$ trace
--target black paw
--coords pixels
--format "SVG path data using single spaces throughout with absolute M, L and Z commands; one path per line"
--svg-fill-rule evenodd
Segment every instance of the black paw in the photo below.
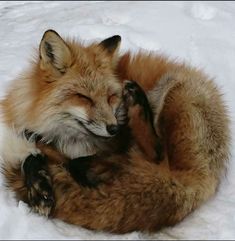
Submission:
M 88 156 L 84 157 L 80 157 L 75 159 L 70 160 L 67 165 L 67 168 L 71 175 L 77 183 L 85 187 L 89 187 L 92 188 L 97 186 L 98 184 L 96 181 L 92 180 L 89 179 L 87 175 L 88 172 L 91 167 L 91 161 L 92 161 L 94 156 Z
M 103 183 L 107 184 L 110 183 L 120 170 L 120 167 L 114 163 L 108 162 L 109 161 L 98 160 L 98 157 L 94 156 L 88 156 L 86 157 L 82 157 L 70 160 L 67 166 L 67 168 L 71 175 L 77 183 L 84 187 L 95 188 L 99 185 Z
M 52 190 L 52 186 L 51 179 L 48 173 L 48 171 L 46 167 L 46 157 L 43 156 L 39 154 L 36 156 L 31 155 L 27 157 L 23 165 L 23 167 L 25 175 L 25 180 L 27 188 L 28 196 L 28 200 L 29 204 L 35 212 L 39 213 L 40 215 L 49 216 L 54 205 L 54 199 Z
M 124 82 L 125 86 L 124 84 L 123 96 L 124 102 L 127 108 L 129 108 L 137 105 L 141 108 L 143 115 L 146 120 L 148 120 L 152 121 L 152 113 L 147 97 L 145 93 L 139 85 L 134 81 L 129 81 L 129 80 Z

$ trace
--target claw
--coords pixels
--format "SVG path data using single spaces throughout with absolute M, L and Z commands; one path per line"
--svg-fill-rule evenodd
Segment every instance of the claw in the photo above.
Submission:
M 45 194 L 43 197 L 46 201 L 48 198 Z

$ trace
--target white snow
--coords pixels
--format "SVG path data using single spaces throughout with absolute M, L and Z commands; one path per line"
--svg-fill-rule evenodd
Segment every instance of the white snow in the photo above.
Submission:
M 10 82 L 27 64 L 32 54 L 33 47 L 37 48 L 44 31 L 51 27 L 63 36 L 75 36 L 88 41 L 100 39 L 116 34 L 122 35 L 122 51 L 129 49 L 135 51 L 139 48 L 163 52 L 174 58 L 182 60 L 204 69 L 207 73 L 216 78 L 215 80 L 222 89 L 230 111 L 232 121 L 235 116 L 235 9 L 235 2 L 107 2 L 45 2 L 0 2 L 0 96 L 4 95 L 7 86 Z M 4 189 L 2 177 L 0 175 L 0 239 L 146 239 L 235 239 L 235 143 L 233 139 L 231 163 L 228 174 L 216 196 L 174 228 L 168 228 L 151 235 L 136 232 L 125 235 L 113 235 L 88 231 L 84 229 L 65 224 L 61 221 L 49 220 L 30 212 L 27 206 L 22 202 L 18 203 L 14 200 L 13 195 Z M 235 133 L 235 122 L 233 121 L 231 132 Z

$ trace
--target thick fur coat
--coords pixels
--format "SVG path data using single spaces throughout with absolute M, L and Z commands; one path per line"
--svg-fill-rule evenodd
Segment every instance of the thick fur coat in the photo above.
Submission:
M 230 138 L 228 113 L 220 92 L 213 80 L 200 71 L 185 64 L 174 62 L 158 54 L 140 52 L 136 54 L 126 53 L 114 59 L 94 44 L 88 47 L 84 47 L 79 43 L 68 44 L 73 57 L 68 62 L 74 63 L 74 59 L 85 58 L 85 65 L 79 66 L 78 61 L 76 72 L 82 71 L 93 76 L 100 76 L 98 85 L 107 85 L 107 74 L 111 85 L 121 84 L 115 88 L 119 89 L 124 80 L 135 80 L 146 94 L 153 114 L 153 129 L 151 129 L 148 121 L 143 121 L 139 112 L 132 105 L 128 113 L 131 132 L 128 150 L 115 152 L 110 148 L 105 155 L 101 153 L 91 160 L 90 173 L 104 178 L 100 184 L 93 188 L 79 185 L 66 167 L 69 158 L 78 157 L 78 153 L 69 147 L 62 148 L 58 145 L 51 147 L 37 147 L 34 141 L 28 145 L 34 145 L 36 149 L 28 148 L 25 155 L 14 156 L 15 161 L 8 160 L 14 154 L 4 155 L 5 163 L 4 172 L 9 187 L 16 193 L 18 198 L 28 202 L 28 195 L 27 186 L 21 173 L 21 161 L 33 150 L 40 150 L 48 155 L 48 168 L 52 181 L 52 185 L 55 198 L 55 205 L 51 213 L 51 217 L 61 219 L 67 222 L 91 229 L 122 233 L 138 230 L 145 231 L 155 231 L 164 226 L 173 225 L 180 221 L 215 194 L 221 180 L 225 173 L 229 155 Z M 51 112 L 47 112 L 47 102 L 50 102 L 50 107 L 53 111 L 54 100 L 60 97 L 58 83 L 69 83 L 60 79 L 72 78 L 68 66 L 62 78 L 57 72 L 58 81 L 51 82 L 49 77 L 55 76 L 53 67 L 46 72 L 42 72 L 45 66 L 39 65 L 40 61 L 33 65 L 28 78 L 21 80 L 15 89 L 10 90 L 3 103 L 4 119 L 8 129 L 13 126 L 17 129 L 23 127 L 43 135 L 45 129 L 47 133 L 54 132 L 59 144 L 63 137 L 63 131 L 57 135 L 60 130 L 55 129 L 57 119 L 52 124 L 48 118 Z M 161 158 L 156 155 L 156 147 L 159 140 L 161 144 Z M 92 83 L 91 79 L 84 75 L 83 82 Z M 53 92 L 45 91 L 49 85 L 53 86 Z M 126 137 L 118 136 L 121 141 L 115 144 L 122 143 Z M 106 65 L 101 68 L 100 64 L 105 60 Z M 87 58 L 87 55 L 96 56 L 96 58 Z M 86 155 L 95 154 L 89 150 Z M 75 105 L 81 106 L 77 99 Z M 39 117 L 34 113 L 42 113 Z M 46 79 L 42 84 L 41 79 Z M 49 94 L 55 93 L 53 97 Z

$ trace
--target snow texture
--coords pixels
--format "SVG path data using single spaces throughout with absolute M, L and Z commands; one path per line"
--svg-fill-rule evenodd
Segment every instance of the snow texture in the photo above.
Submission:
M 117 34 L 122 35 L 122 51 L 129 49 L 135 51 L 139 48 L 163 52 L 175 59 L 184 60 L 193 65 L 204 69 L 206 73 L 214 77 L 217 84 L 221 87 L 228 105 L 232 121 L 235 116 L 235 19 L 235 2 L 122 2 L 41 2 L 37 1 L 31 2 L 12 2 L 0 2 L 0 97 L 4 95 L 7 86 L 10 82 L 27 64 L 32 55 L 33 47 L 37 47 L 44 31 L 50 28 L 54 29 L 63 36 L 76 36 L 85 41 L 101 39 Z M 172 228 L 166 228 L 154 234 L 146 234 L 135 232 L 125 235 L 114 235 L 89 231 L 81 228 L 69 225 L 57 220 L 49 220 L 29 212 L 27 205 L 22 202 L 17 203 L 11 194 L 4 189 L 2 176 L 0 176 L 0 239 L 146 239 L 235 239 L 235 143 L 233 139 L 231 162 L 227 177 L 223 182 L 217 195 L 179 224 Z M 235 124 L 233 120 L 231 131 L 235 134 Z

